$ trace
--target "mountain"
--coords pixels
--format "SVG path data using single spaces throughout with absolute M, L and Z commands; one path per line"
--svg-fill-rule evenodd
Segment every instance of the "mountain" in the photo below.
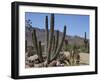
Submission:
M 45 41 L 45 29 L 41 29 L 37 27 L 26 27 L 25 30 L 25 40 L 27 40 L 27 44 L 28 46 L 32 46 L 33 45 L 32 40 L 32 32 L 34 28 L 36 31 L 36 33 L 38 41 L 41 41 L 43 44 Z M 68 40 L 68 44 L 74 45 L 72 44 L 80 45 L 84 45 L 84 38 L 77 36 L 72 36 L 66 35 L 65 40 Z M 59 40 L 60 42 L 63 34 L 63 32 L 59 32 Z M 56 30 L 54 30 L 54 34 L 56 35 Z

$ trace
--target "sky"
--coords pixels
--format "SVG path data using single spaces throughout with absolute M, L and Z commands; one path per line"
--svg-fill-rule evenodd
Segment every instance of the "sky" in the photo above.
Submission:
M 54 14 L 55 19 L 54 22 L 55 22 L 54 27 L 55 30 L 58 30 L 62 32 L 65 24 L 67 27 L 66 33 L 67 35 L 76 36 L 84 37 L 84 33 L 86 32 L 87 34 L 87 38 L 89 38 L 89 23 L 90 19 L 89 21 L 89 15 L 80 15 L 76 14 L 78 15 L 70 14 Z M 50 15 L 52 14 L 48 13 L 37 13 L 29 12 L 25 12 L 25 20 L 26 20 L 30 19 L 32 23 L 32 27 L 37 27 L 43 29 L 45 29 L 45 17 L 48 16 L 48 24 L 50 29 Z

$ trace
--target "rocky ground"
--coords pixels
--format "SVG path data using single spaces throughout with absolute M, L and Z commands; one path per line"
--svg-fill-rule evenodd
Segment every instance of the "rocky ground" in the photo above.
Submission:
M 42 63 L 39 63 L 38 56 L 36 54 L 29 56 L 28 57 L 26 52 L 25 64 L 25 68 L 38 67 L 44 67 L 46 63 L 46 61 Z M 70 53 L 68 52 L 63 52 L 63 55 L 61 52 L 59 59 L 57 60 L 52 61 L 48 66 L 50 67 L 54 66 L 52 67 L 57 66 L 55 67 L 60 66 L 72 66 L 68 64 L 68 63 L 70 59 Z M 87 53 L 79 53 L 80 57 L 80 64 L 78 65 L 89 65 L 89 54 Z M 44 61 L 46 57 L 44 54 L 43 58 L 44 56 Z M 62 61 L 64 62 L 61 62 Z M 67 64 L 64 64 L 65 63 Z M 75 66 L 76 66 L 76 65 L 75 64 Z

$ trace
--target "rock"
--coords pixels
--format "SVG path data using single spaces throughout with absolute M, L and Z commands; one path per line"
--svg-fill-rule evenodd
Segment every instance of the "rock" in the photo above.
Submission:
M 61 66 L 65 66 L 65 64 L 63 63 L 61 64 L 59 65 Z
M 29 63 L 35 64 L 38 64 L 39 62 L 38 56 L 36 55 L 34 55 L 26 58 L 29 58 L 27 59 Z M 30 65 L 31 65 L 32 64 L 30 64 Z
M 57 61 L 56 65 L 59 66 L 60 66 L 60 61 Z
M 56 66 L 57 62 L 55 59 L 54 61 L 53 61 L 48 65 L 49 67 Z
M 29 61 L 25 61 L 25 64 L 28 65 L 29 63 Z
M 29 68 L 30 66 L 29 65 L 25 65 L 25 68 Z
M 28 57 L 28 60 L 34 61 L 38 59 L 38 56 L 37 55 L 33 55 L 33 56 Z
M 30 52 L 29 50 L 27 56 L 29 57 L 34 55 L 35 54 L 36 54 L 34 50 L 30 50 Z
M 46 68 L 47 63 L 47 59 L 45 62 L 44 60 L 44 65 Z
M 39 64 L 39 59 L 35 59 L 37 60 L 34 60 L 34 64 Z
M 40 64 L 34 64 L 34 67 L 43 67 L 43 63 L 38 63 Z
M 43 60 L 45 61 L 47 57 L 47 55 L 43 54 L 42 57 L 43 55 Z
M 30 67 L 34 67 L 34 63 L 30 63 L 28 64 Z
M 25 55 L 26 57 L 28 54 L 28 52 L 26 52 Z

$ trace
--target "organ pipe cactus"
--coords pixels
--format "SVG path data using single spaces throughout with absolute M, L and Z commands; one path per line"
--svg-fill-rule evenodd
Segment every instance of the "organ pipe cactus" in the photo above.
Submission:
M 42 52 L 41 41 L 39 41 L 39 55 L 41 59 L 40 58 L 40 62 L 43 62 Z
M 54 14 L 51 14 L 50 23 L 50 32 L 48 29 L 48 18 L 46 15 L 45 22 L 45 49 L 47 50 L 45 50 L 47 57 L 46 61 L 46 65 L 47 67 L 50 63 L 50 61 L 51 63 L 54 59 L 55 61 L 60 52 L 62 48 L 64 40 L 65 40 L 66 32 L 66 26 L 64 26 L 64 29 L 62 38 L 60 44 L 59 41 L 59 32 L 57 29 L 56 34 L 55 36 L 54 33 Z M 39 41 L 39 45 L 38 46 L 38 42 L 36 34 L 36 30 L 34 28 L 32 35 L 33 45 L 34 43 L 35 48 L 39 58 L 40 62 L 43 62 L 42 52 L 41 45 L 41 41 Z
M 51 48 L 52 46 L 53 40 L 54 28 L 54 14 L 51 14 L 50 27 L 50 37 L 48 50 L 47 63 L 47 65 L 50 61 Z
M 52 60 L 56 59 L 60 52 L 62 48 L 65 37 L 66 33 L 66 26 L 64 26 L 63 36 L 59 46 L 58 47 L 55 53 L 54 52 L 54 56 L 50 59 Z

